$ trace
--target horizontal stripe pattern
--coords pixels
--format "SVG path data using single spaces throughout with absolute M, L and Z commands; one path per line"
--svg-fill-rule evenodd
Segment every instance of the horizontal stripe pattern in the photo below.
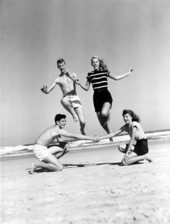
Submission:
M 103 71 L 93 71 L 88 73 L 87 75 L 87 79 L 91 84 L 92 82 L 93 89 L 96 90 L 94 89 L 107 88 L 108 86 L 108 82 L 107 78 L 109 75 L 109 71 L 107 70 Z

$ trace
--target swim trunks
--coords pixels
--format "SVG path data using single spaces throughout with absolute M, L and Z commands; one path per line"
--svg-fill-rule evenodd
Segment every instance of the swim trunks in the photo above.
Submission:
M 74 108 L 78 108 L 82 107 L 80 99 L 78 96 L 79 95 L 66 95 L 65 97 L 64 95 L 64 100 L 68 101 L 73 108 L 76 109 Z
M 105 88 L 106 89 L 99 89 L 94 91 L 93 100 L 95 111 L 96 112 L 100 112 L 102 110 L 103 106 L 103 104 L 107 102 L 111 104 L 112 107 L 112 97 L 109 91 Z
M 51 155 L 48 151 L 46 146 L 38 145 L 40 144 L 35 144 L 33 147 L 33 152 L 36 158 L 41 161 L 45 159 L 45 157 L 49 156 L 50 155 Z

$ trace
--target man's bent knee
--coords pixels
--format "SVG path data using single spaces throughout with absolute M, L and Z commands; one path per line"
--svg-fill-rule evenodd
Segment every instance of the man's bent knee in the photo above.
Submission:
M 63 165 L 57 165 L 55 171 L 62 171 L 63 169 Z

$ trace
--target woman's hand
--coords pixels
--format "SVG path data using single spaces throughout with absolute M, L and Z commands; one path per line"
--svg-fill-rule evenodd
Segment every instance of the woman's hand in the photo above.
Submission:
M 41 89 L 42 92 L 46 94 L 47 94 L 47 86 L 43 86 Z
M 79 79 L 76 79 L 75 82 L 77 85 L 80 85 L 80 83 Z
M 131 74 L 133 71 L 133 69 L 131 68 L 128 73 Z

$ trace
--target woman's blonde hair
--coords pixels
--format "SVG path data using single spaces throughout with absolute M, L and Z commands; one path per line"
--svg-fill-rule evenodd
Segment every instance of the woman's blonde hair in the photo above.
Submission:
M 97 56 L 93 56 L 91 59 L 91 65 L 93 60 L 93 59 L 97 59 L 99 62 L 99 70 L 102 71 L 107 70 L 107 65 L 105 64 L 103 59 L 101 59 Z

